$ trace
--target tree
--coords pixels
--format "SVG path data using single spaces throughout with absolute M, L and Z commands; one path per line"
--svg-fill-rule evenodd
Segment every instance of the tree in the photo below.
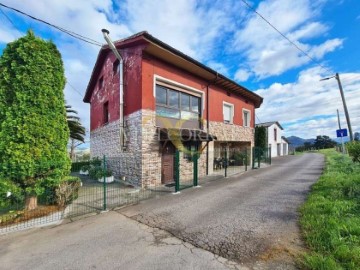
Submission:
M 60 53 L 52 42 L 35 37 L 32 31 L 28 31 L 27 35 L 7 45 L 0 59 L 0 166 L 0 179 L 10 180 L 19 185 L 26 193 L 26 202 L 25 207 L 30 210 L 37 207 L 37 198 L 44 190 L 44 183 L 56 185 L 70 172 L 70 160 L 67 154 L 67 142 L 69 138 L 69 130 L 67 123 L 63 89 L 65 85 L 64 67 Z
M 337 144 L 336 142 L 332 140 L 329 136 L 323 135 L 318 135 L 314 143 L 314 147 L 317 149 L 321 149 L 332 148 L 336 146 Z
M 70 105 L 66 105 L 67 121 L 70 133 L 70 156 L 72 160 L 74 157 L 76 147 L 77 147 L 85 142 L 84 136 L 86 135 L 85 127 L 83 127 L 80 121 L 80 118 L 75 115 L 77 115 L 77 111 L 73 110 Z
M 354 140 L 356 141 L 360 141 L 360 133 L 359 132 L 355 132 L 354 135 Z
M 255 128 L 255 145 L 256 147 L 265 148 L 267 147 L 266 138 L 266 128 L 262 126 L 258 126 L 256 127 Z

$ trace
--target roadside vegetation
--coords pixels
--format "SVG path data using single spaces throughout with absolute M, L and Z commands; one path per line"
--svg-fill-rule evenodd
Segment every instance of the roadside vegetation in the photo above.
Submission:
M 302 257 L 301 269 L 360 269 L 360 163 L 354 162 L 354 157 L 344 156 L 332 149 L 320 150 L 326 157 L 326 167 L 322 175 L 317 183 L 313 185 L 311 193 L 306 202 L 301 209 L 301 217 L 300 222 L 304 239 L 310 251 Z M 355 147 L 360 148 L 360 142 Z

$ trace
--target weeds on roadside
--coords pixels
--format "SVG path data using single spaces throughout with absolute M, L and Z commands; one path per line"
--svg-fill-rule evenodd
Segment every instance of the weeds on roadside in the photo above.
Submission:
M 322 150 L 326 157 L 326 168 L 323 174 L 317 183 L 313 185 L 311 193 L 306 202 L 301 209 L 301 217 L 300 222 L 304 238 L 310 250 L 303 258 L 301 267 L 307 269 L 322 269 L 326 270 L 337 269 L 360 269 L 360 164 L 353 163 L 351 159 L 347 156 L 343 156 L 333 150 Z

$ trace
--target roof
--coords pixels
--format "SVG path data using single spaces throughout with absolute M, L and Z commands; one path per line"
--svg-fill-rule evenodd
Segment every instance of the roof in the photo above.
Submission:
M 240 95 L 253 102 L 256 108 L 259 108 L 263 101 L 262 97 L 242 86 L 232 80 L 183 53 L 158 39 L 148 33 L 149 32 L 144 31 L 124 39 L 116 41 L 115 45 L 120 51 L 125 48 L 141 44 L 145 45 L 144 50 L 145 52 L 158 58 L 164 61 L 172 64 L 197 76 L 209 82 L 210 84 L 218 86 L 230 92 Z M 103 45 L 98 55 L 83 101 L 86 102 L 90 102 L 90 98 L 95 84 L 96 84 L 96 76 L 100 71 L 106 55 L 111 49 L 107 45 Z
M 284 136 L 281 137 L 282 139 L 283 140 L 289 144 L 291 144 L 291 142 Z
M 281 130 L 285 130 L 283 128 L 278 121 L 271 121 L 273 122 L 269 122 L 259 123 L 254 126 L 262 126 L 267 128 L 268 127 L 274 124 L 278 125 L 279 126 Z

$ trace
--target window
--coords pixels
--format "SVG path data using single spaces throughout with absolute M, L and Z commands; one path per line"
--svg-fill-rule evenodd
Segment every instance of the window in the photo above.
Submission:
M 228 124 L 232 124 L 233 123 L 234 107 L 232 104 L 227 103 L 223 103 L 223 113 L 224 123 Z
M 274 128 L 274 141 L 277 141 L 277 130 L 278 129 Z
M 104 84 L 103 80 L 103 76 L 99 79 L 98 84 L 99 89 L 102 89 L 103 87 L 103 82 Z
M 120 65 L 118 58 L 115 62 L 114 60 L 113 67 L 113 76 L 114 76 L 119 73 L 119 63 Z
M 246 127 L 250 127 L 250 111 L 243 109 L 243 126 Z
M 109 103 L 107 102 L 106 101 L 103 105 L 103 124 L 105 124 L 109 122 L 109 105 L 108 107 Z
M 165 86 L 156 85 L 156 114 L 159 116 L 179 119 L 194 120 L 198 120 L 200 116 L 200 101 L 201 101 L 200 97 L 192 96 L 192 95 L 164 87 Z

